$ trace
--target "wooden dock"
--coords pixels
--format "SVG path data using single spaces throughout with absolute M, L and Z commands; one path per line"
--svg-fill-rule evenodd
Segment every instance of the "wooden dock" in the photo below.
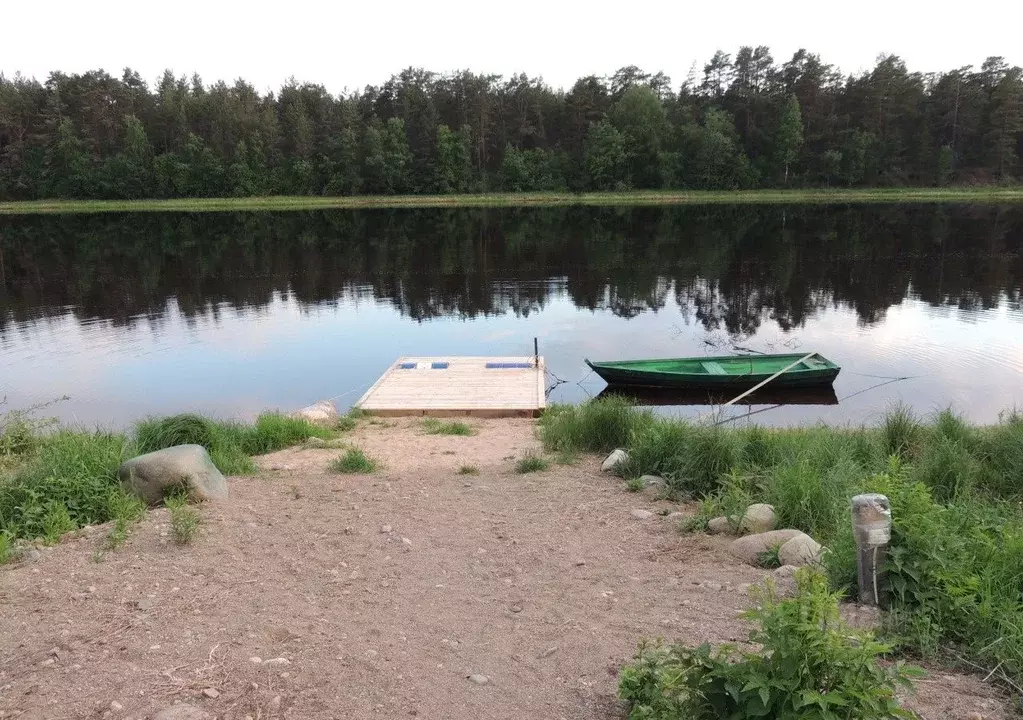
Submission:
M 524 357 L 402 357 L 392 364 L 354 406 L 369 414 L 383 416 L 410 416 L 537 417 L 545 406 L 544 358 Z

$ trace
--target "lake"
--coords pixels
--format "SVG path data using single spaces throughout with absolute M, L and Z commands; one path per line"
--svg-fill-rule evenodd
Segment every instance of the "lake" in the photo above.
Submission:
M 0 217 L 0 393 L 14 409 L 69 396 L 43 412 L 88 425 L 121 427 L 142 416 L 191 411 L 248 418 L 264 408 L 296 408 L 330 396 L 346 408 L 400 355 L 532 354 L 534 336 L 552 374 L 565 381 L 551 391 L 550 401 L 577 402 L 600 393 L 603 385 L 582 360 L 724 354 L 738 347 L 764 352 L 818 351 L 843 366 L 830 404 L 758 405 L 733 410 L 770 424 L 872 422 L 899 400 L 923 414 L 951 405 L 976 422 L 996 422 L 1000 411 L 1023 403 L 1023 206 L 862 206 L 723 206 L 651 208 L 445 209 L 258 213 L 72 215 Z M 709 412 L 706 405 L 661 406 L 659 412 L 691 415 Z

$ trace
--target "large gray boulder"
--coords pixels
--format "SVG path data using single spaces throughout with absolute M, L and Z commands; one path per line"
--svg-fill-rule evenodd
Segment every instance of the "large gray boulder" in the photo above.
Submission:
M 800 567 L 809 565 L 814 566 L 820 566 L 821 560 L 822 546 L 811 537 L 803 533 L 785 542 L 779 549 L 778 554 L 781 564 Z
M 752 565 L 757 565 L 760 554 L 782 545 L 793 538 L 804 534 L 800 531 L 795 529 L 782 529 L 745 536 L 732 541 L 729 546 L 729 552 L 734 556 Z
M 189 444 L 176 446 L 142 455 L 125 462 L 119 467 L 119 478 L 125 490 L 136 494 L 152 506 L 162 502 L 167 492 L 176 487 L 182 487 L 186 490 L 190 500 L 194 502 L 226 500 L 228 496 L 227 481 L 213 463 L 206 449 L 199 445 Z
M 321 400 L 321 401 L 291 413 L 291 417 L 301 418 L 317 424 L 328 424 L 336 422 L 339 417 L 339 413 L 333 402 L 329 400 Z
M 739 524 L 739 534 L 751 534 L 767 532 L 775 529 L 777 521 L 773 506 L 769 504 L 757 503 L 747 507 Z
M 623 449 L 615 449 L 606 457 L 601 466 L 601 471 L 606 472 L 613 473 L 618 471 L 619 467 L 629 462 L 629 455 L 627 451 Z
M 732 530 L 732 525 L 728 518 L 724 516 L 719 516 L 709 520 L 707 524 L 707 530 L 708 534 L 731 534 Z

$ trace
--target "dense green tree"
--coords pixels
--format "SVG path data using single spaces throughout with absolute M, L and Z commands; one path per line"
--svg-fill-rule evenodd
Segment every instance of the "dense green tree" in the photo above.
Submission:
M 745 188 L 753 185 L 755 173 L 740 145 L 733 120 L 726 111 L 710 107 L 705 114 L 703 124 L 686 126 L 682 129 L 681 166 L 680 177 L 687 186 L 703 189 L 725 188 L 730 189 Z
M 574 190 L 674 187 L 726 188 L 786 185 L 790 183 L 854 186 L 1010 182 L 1020 176 L 1023 147 L 1023 71 L 998 57 L 933 75 L 912 72 L 898 56 L 884 55 L 868 71 L 845 76 L 803 48 L 779 66 L 766 46 L 747 45 L 732 54 L 719 49 L 698 74 L 696 67 L 679 87 L 663 74 L 628 65 L 605 77 L 581 77 L 566 93 L 520 73 L 507 78 L 465 71 L 444 75 L 409 67 L 378 86 L 333 96 L 323 86 L 290 80 L 276 93 L 261 93 L 244 81 L 205 83 L 199 78 L 164 73 L 151 87 L 129 67 L 117 76 L 98 70 L 77 74 L 54 72 L 45 81 L 0 75 L 0 199 L 29 199 L 49 196 L 127 198 L 298 193 L 329 194 L 484 191 L 491 187 Z
M 638 188 L 657 188 L 666 184 L 665 180 L 670 176 L 664 154 L 664 150 L 670 131 L 664 108 L 655 91 L 647 85 L 634 85 L 625 90 L 617 102 L 609 110 L 608 117 L 624 141 L 628 178 L 631 185 Z
M 591 124 L 586 143 L 586 165 L 590 186 L 597 190 L 607 191 L 625 189 L 629 188 L 629 158 L 625 136 L 607 119 Z
M 121 152 L 108 158 L 104 163 L 101 183 L 104 196 L 125 199 L 139 199 L 151 197 L 155 189 L 153 169 L 153 151 L 148 139 L 143 123 L 133 115 L 124 117 L 124 138 Z
M 327 179 L 323 194 L 328 195 L 355 195 L 360 192 L 362 185 L 362 179 L 359 172 L 359 157 L 358 140 L 356 134 L 353 130 L 347 128 L 342 130 L 339 136 L 329 142 L 330 152 L 326 165 L 326 175 Z
M 1001 77 L 991 91 L 990 110 L 990 127 L 987 138 L 990 156 L 990 165 L 1000 177 L 1013 176 L 1018 159 L 1017 149 L 1023 129 L 1023 72 L 1018 66 L 1001 72 Z
M 90 197 L 92 189 L 92 171 L 90 159 L 83 142 L 77 134 L 71 119 L 65 117 L 58 125 L 55 138 L 46 158 L 47 169 L 48 191 L 51 196 L 59 198 Z
M 529 175 L 524 154 L 519 150 L 509 143 L 505 149 L 500 170 L 500 186 L 503 191 L 510 192 L 520 192 L 526 190 L 529 185 Z
M 784 184 L 788 186 L 790 165 L 797 160 L 804 141 L 802 117 L 798 100 L 795 95 L 789 95 L 782 112 L 774 140 L 777 162 L 784 168 Z
M 435 163 L 436 177 L 433 187 L 434 191 L 440 193 L 463 193 L 471 190 L 472 180 L 472 169 L 467 128 L 461 132 L 452 132 L 448 126 L 442 124 L 437 127 L 436 148 L 437 157 Z

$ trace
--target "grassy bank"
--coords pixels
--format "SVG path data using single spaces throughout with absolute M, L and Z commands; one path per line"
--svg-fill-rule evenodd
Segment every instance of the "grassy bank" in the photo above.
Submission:
M 143 508 L 138 500 L 122 491 L 117 474 L 120 464 L 133 456 L 180 444 L 193 443 L 206 447 L 216 465 L 226 475 L 251 474 L 257 469 L 250 457 L 295 445 L 310 437 L 331 438 L 337 431 L 277 413 L 263 413 L 252 423 L 217 421 L 191 414 L 141 421 L 130 431 L 119 433 L 55 428 L 23 414 L 0 416 L 0 563 L 18 539 L 56 542 L 62 534 L 83 526 L 115 520 L 114 535 L 122 535 L 129 523 L 141 516 Z
M 832 587 L 846 591 L 855 585 L 855 557 L 850 518 L 850 497 L 861 492 L 882 492 L 891 499 L 894 528 L 888 571 L 891 608 L 886 616 L 889 639 L 903 649 L 929 657 L 941 656 L 1005 673 L 1018 681 L 1023 675 L 1023 484 L 1023 417 L 1012 413 L 994 427 L 972 427 L 948 410 L 922 423 L 903 409 L 895 408 L 878 427 L 836 429 L 823 426 L 781 430 L 703 426 L 656 418 L 615 399 L 574 407 L 553 407 L 541 420 L 542 439 L 550 451 L 604 451 L 623 446 L 631 451 L 625 477 L 648 473 L 663 475 L 671 496 L 700 498 L 702 510 L 691 530 L 712 516 L 734 514 L 753 502 L 771 502 L 783 526 L 805 530 L 831 550 L 825 560 Z
M 504 207 L 544 207 L 574 205 L 613 206 L 729 204 L 951 203 L 1023 203 L 1023 188 L 980 187 L 964 188 L 801 189 L 797 190 L 701 191 L 643 191 L 576 193 L 498 193 L 451 195 L 363 196 L 340 197 L 328 196 L 292 196 L 233 198 L 155 199 L 131 201 L 109 200 L 47 200 L 16 202 L 0 202 L 0 215 L 63 213 L 275 211 L 330 209 Z

